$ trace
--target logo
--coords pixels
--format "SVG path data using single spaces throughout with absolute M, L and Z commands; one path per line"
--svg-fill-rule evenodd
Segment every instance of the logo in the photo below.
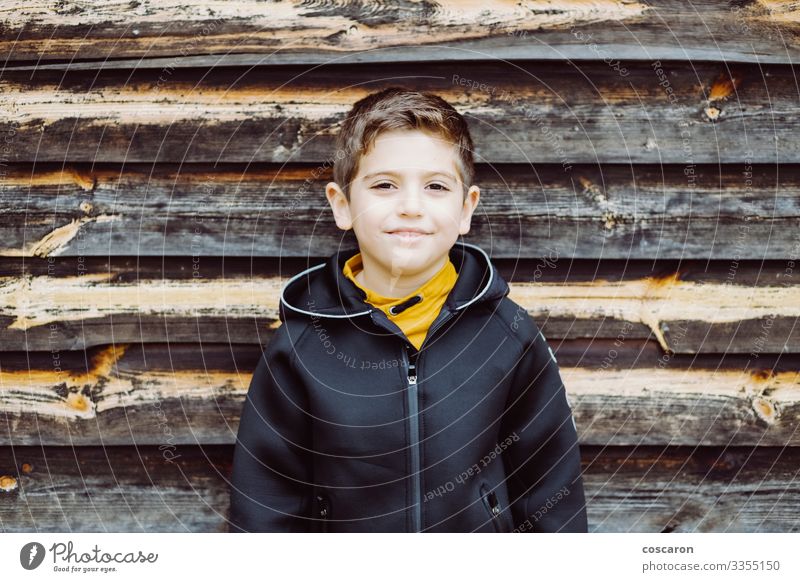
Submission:
M 20 562 L 23 568 L 27 570 L 33 570 L 40 566 L 45 557 L 45 549 L 43 545 L 37 542 L 30 542 L 23 546 L 20 552 Z

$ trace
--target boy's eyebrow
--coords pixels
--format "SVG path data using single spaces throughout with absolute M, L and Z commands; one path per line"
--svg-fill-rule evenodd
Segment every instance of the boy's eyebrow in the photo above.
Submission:
M 362 180 L 368 180 L 377 176 L 384 175 L 388 175 L 396 177 L 400 175 L 396 172 L 390 171 L 379 171 L 364 176 Z M 445 176 L 454 181 L 457 181 L 457 178 L 452 174 L 448 172 L 438 171 L 430 171 L 425 173 L 426 176 L 439 175 Z

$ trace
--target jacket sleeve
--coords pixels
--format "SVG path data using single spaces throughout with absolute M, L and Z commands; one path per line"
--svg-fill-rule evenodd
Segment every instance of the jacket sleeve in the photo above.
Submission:
M 230 532 L 287 532 L 310 531 L 311 493 L 311 469 L 309 457 L 310 421 L 306 399 L 293 367 L 293 347 L 284 323 L 278 329 L 260 359 L 252 378 L 242 412 L 234 452 L 231 478 L 229 528 Z
M 514 375 L 513 384 L 502 423 L 501 439 L 512 435 L 513 442 L 502 455 L 508 478 L 507 482 L 515 528 L 518 532 L 588 532 L 588 527 L 576 427 L 555 356 L 533 320 L 529 316 L 519 325 L 528 339 Z

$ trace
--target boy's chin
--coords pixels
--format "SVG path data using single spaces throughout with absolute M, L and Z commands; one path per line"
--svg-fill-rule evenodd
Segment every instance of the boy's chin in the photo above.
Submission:
M 424 271 L 433 265 L 438 264 L 444 255 L 449 255 L 447 251 L 441 253 L 426 249 L 402 248 L 404 249 L 392 249 L 388 258 L 387 263 L 391 265 L 391 272 L 398 275 L 413 274 Z

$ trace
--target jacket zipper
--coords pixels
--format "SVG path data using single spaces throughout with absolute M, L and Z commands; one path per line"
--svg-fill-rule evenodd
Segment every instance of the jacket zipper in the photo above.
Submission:
M 404 353 L 407 362 L 408 380 L 407 396 L 408 400 L 409 417 L 411 444 L 411 472 L 414 485 L 412 495 L 413 515 L 412 532 L 419 532 L 421 528 L 421 487 L 419 417 L 418 395 L 416 369 L 416 359 L 412 364 L 406 347 Z
M 419 418 L 419 396 L 417 383 L 418 355 L 434 332 L 453 316 L 453 311 L 448 311 L 444 317 L 434 326 L 430 328 L 420 347 L 416 352 L 412 362 L 408 352 L 408 346 L 404 346 L 404 357 L 406 364 L 408 377 L 407 392 L 411 441 L 411 470 L 413 479 L 412 498 L 413 509 L 412 532 L 421 532 L 422 522 L 421 510 L 422 506 L 422 481 Z
M 494 491 L 487 493 L 486 485 L 482 485 L 481 490 L 482 500 L 491 517 L 492 522 L 496 532 L 502 532 L 502 525 L 500 516 L 501 512 L 500 504 L 496 494 Z
M 321 494 L 317 494 L 316 499 L 318 503 L 318 512 L 317 516 L 320 521 L 320 532 L 327 532 L 328 530 L 329 508 L 327 497 Z

